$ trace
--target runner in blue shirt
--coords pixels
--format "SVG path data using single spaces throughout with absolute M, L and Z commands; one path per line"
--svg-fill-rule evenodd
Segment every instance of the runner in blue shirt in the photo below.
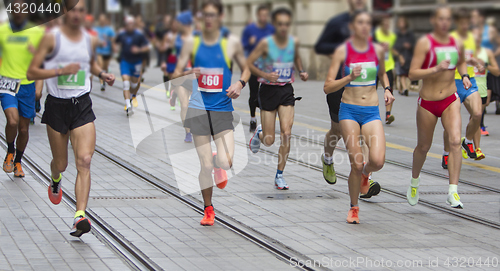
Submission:
M 274 33 L 274 29 L 273 25 L 269 23 L 269 6 L 262 4 L 257 9 L 257 22 L 249 25 L 244 29 L 242 36 L 242 43 L 245 51 L 245 55 L 248 57 L 255 48 L 260 41 L 262 39 Z M 256 76 L 252 75 L 250 78 L 249 83 L 250 92 L 249 103 L 251 119 L 250 122 L 250 132 L 254 132 L 257 126 L 256 109 L 259 105 L 258 98 L 259 83 Z
M 136 99 L 136 94 L 140 86 L 139 78 L 140 78 L 143 59 L 143 54 L 149 51 L 149 43 L 145 35 L 136 29 L 135 20 L 133 17 L 127 17 L 125 21 L 125 30 L 123 31 L 116 37 L 115 42 L 116 46 L 121 45 L 120 62 L 120 68 L 123 82 L 123 86 L 125 103 L 125 111 L 127 112 L 127 116 L 133 115 L 132 102 L 135 108 L 139 105 Z
M 113 53 L 112 45 L 112 41 L 115 36 L 115 32 L 110 25 L 107 15 L 103 13 L 99 17 L 99 25 L 93 29 L 98 33 L 98 36 L 100 43 L 98 47 L 96 48 L 96 52 L 98 56 L 97 61 L 99 65 L 103 70 L 107 72 L 109 67 L 110 61 L 112 57 Z M 104 91 L 106 86 L 105 82 L 102 80 L 100 80 L 101 86 L 101 90 Z

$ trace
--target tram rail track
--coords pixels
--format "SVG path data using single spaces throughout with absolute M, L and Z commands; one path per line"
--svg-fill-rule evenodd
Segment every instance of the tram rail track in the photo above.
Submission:
M 500 230 L 500 223 L 473 215 L 467 214 L 451 208 L 448 206 L 444 207 L 440 205 L 424 199 L 420 199 L 419 204 L 463 219 Z M 322 167 L 299 160 L 292 157 L 288 157 L 289 160 L 300 165 L 317 171 L 322 172 Z M 460 180 L 461 183 L 478 188 L 486 190 L 491 192 L 500 193 L 500 190 L 465 180 Z M 406 200 L 406 194 L 397 191 L 393 189 L 383 188 L 380 190 L 386 193 Z M 400 167 L 411 170 L 411 166 L 398 162 L 392 160 L 386 159 L 387 163 Z M 448 179 L 446 175 L 427 170 L 423 170 L 422 172 L 439 178 Z M 319 141 L 301 136 L 296 134 L 291 137 L 301 138 L 315 144 L 322 145 Z M 279 154 L 263 149 L 259 150 L 276 158 Z M 99 95 L 93 94 L 96 96 L 114 103 L 121 104 L 113 99 Z M 346 180 L 348 179 L 348 175 L 337 172 L 337 177 Z M 170 121 L 174 120 L 148 112 L 149 115 L 161 118 Z M 241 146 L 247 146 L 247 142 L 237 142 L 235 143 Z M 345 151 L 347 150 L 343 149 L 341 150 Z

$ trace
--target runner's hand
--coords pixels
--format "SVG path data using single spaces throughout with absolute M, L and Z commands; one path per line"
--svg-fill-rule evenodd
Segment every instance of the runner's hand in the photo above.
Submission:
M 114 74 L 103 73 L 101 76 L 101 80 L 102 78 L 109 86 L 113 86 L 114 82 L 115 82 L 115 78 Z
M 308 76 L 309 76 L 307 72 L 303 72 L 299 74 L 302 81 L 306 81 L 308 80 Z
M 227 96 L 232 99 L 236 99 L 240 96 L 242 87 L 242 84 L 239 82 L 237 82 L 233 84 L 225 91 L 227 92 Z
M 72 75 L 77 74 L 81 67 L 79 63 L 72 63 L 62 68 L 61 73 L 61 75 Z
M 385 91 L 384 97 L 385 101 L 385 105 L 387 106 L 391 104 L 395 101 L 395 99 L 391 92 L 389 91 Z
M 438 72 L 440 72 L 446 70 L 447 70 L 450 64 L 450 60 L 445 60 L 441 61 L 437 67 L 436 65 Z
M 136 46 L 132 46 L 131 48 L 131 52 L 134 54 L 139 54 L 140 52 L 140 48 Z
M 356 65 L 352 70 L 350 76 L 351 81 L 355 80 L 355 79 L 361 75 L 362 68 L 361 65 Z
M 201 69 L 199 68 L 194 68 L 192 69 L 188 71 L 187 70 L 188 74 L 194 74 L 197 80 L 201 75 Z
M 278 81 L 279 76 L 278 72 L 267 73 L 265 80 L 266 79 L 271 82 L 274 83 Z
M 462 81 L 463 81 L 463 82 L 464 87 L 467 91 L 472 85 L 468 77 L 464 77 Z
M 30 53 L 34 55 L 36 52 L 36 48 L 31 44 L 33 43 L 29 43 L 28 45 L 28 49 Z
M 166 73 L 167 65 L 164 61 L 161 65 L 161 69 L 164 73 L 165 71 Z
M 485 73 L 486 69 L 487 68 L 483 67 L 485 66 L 480 64 L 476 66 L 478 70 L 479 73 Z

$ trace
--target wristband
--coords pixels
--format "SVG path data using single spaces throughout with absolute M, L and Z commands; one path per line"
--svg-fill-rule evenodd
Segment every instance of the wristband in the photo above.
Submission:
M 487 68 L 489 64 L 490 63 L 485 63 L 484 68 Z
M 301 73 L 305 73 L 307 71 L 302 70 L 298 73 L 300 74 Z
M 386 89 L 384 90 L 389 90 L 392 94 L 392 90 L 390 86 L 388 86 L 384 88 Z
M 246 86 L 246 82 L 242 80 L 240 80 L 238 81 L 242 84 L 242 88 L 244 88 Z
M 98 76 L 99 79 L 103 79 L 101 77 L 104 72 L 105 71 L 101 71 Z
M 467 77 L 470 81 L 470 77 L 469 74 L 463 74 L 462 77 L 462 82 L 464 78 Z

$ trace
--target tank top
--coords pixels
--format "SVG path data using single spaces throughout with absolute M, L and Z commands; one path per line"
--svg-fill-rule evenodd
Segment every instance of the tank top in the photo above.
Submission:
M 360 52 L 355 49 L 350 41 L 347 41 L 345 47 L 346 45 L 346 55 L 345 60 L 342 66 L 342 78 L 351 74 L 353 68 L 358 65 L 361 65 L 362 69 L 361 71 L 361 75 L 354 80 L 347 84 L 345 87 L 354 87 L 375 86 L 379 67 L 379 60 L 374 46 L 372 42 L 368 42 L 368 49 L 364 52 Z
M 226 90 L 230 87 L 232 74 L 231 65 L 231 61 L 227 54 L 227 37 L 221 37 L 217 43 L 213 45 L 208 45 L 204 43 L 201 34 L 194 37 L 192 60 L 193 67 L 200 68 L 201 73 L 193 90 L 190 101 L 189 107 L 197 109 L 211 111 L 230 112 L 234 111 L 231 100 L 227 95 Z
M 451 33 L 451 36 L 455 38 L 456 40 L 460 39 L 463 43 L 464 49 L 465 59 L 468 60 L 475 56 L 476 54 L 476 45 L 474 37 L 472 33 L 470 32 L 467 33 L 467 38 L 462 40 L 458 32 L 455 31 Z M 475 76 L 474 67 L 469 65 L 467 65 L 467 72 L 471 78 Z M 462 78 L 461 73 L 460 75 L 457 69 L 455 72 L 455 79 L 461 80 Z
M 395 62 L 393 57 L 392 50 L 397 39 L 397 37 L 395 33 L 391 32 L 387 35 L 383 32 L 381 28 L 380 27 L 375 31 L 375 35 L 377 42 L 389 44 L 389 50 L 385 54 L 385 70 L 388 71 L 393 70 L 395 67 Z
M 483 29 L 482 38 L 481 47 L 492 50 L 494 50 L 494 46 L 490 39 L 489 32 L 489 25 L 485 25 Z
M 457 46 L 454 38 L 450 36 L 448 44 L 442 44 L 438 42 L 433 38 L 431 34 L 428 34 L 427 37 L 430 43 L 430 48 L 426 55 L 426 57 L 422 65 L 422 69 L 427 69 L 432 68 L 436 66 L 444 60 L 451 60 L 449 65 L 448 70 L 452 70 L 456 69 L 456 66 L 458 62 L 459 55 Z
M 269 36 L 266 38 L 268 45 L 268 53 L 266 58 L 262 58 L 261 62 L 262 70 L 267 73 L 278 72 L 279 76 L 278 81 L 274 83 L 269 81 L 264 78 L 258 78 L 258 81 L 264 84 L 271 85 L 276 85 L 283 86 L 294 82 L 294 71 L 295 49 L 295 42 L 293 37 L 291 35 L 288 39 L 288 42 L 286 48 L 279 48 L 274 39 L 273 36 Z
M 487 79 L 486 74 L 487 76 L 487 72 L 486 68 L 483 73 L 479 73 L 479 72 L 476 67 L 475 69 L 474 67 L 475 73 L 476 83 L 478 87 L 478 93 L 479 91 L 481 97 L 487 97 Z M 489 63 L 489 60 L 488 55 L 485 48 L 480 48 L 477 54 L 477 58 L 481 60 L 485 63 Z
M 80 41 L 74 42 L 70 40 L 58 29 L 53 31 L 55 38 L 55 44 L 53 52 L 48 55 L 44 62 L 44 69 L 53 69 L 62 68 L 67 65 L 73 63 L 79 63 L 81 68 L 76 75 L 63 75 L 45 80 L 47 86 L 48 92 L 51 95 L 58 98 L 67 99 L 79 97 L 91 91 L 90 72 L 90 61 L 93 53 L 92 52 L 91 38 L 82 27 L 82 37 Z

